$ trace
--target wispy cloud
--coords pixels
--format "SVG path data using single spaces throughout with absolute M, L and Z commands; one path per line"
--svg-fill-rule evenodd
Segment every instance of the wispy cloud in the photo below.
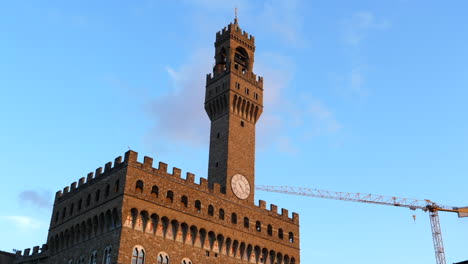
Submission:
M 158 136 L 162 136 L 174 142 L 181 144 L 189 144 L 193 146 L 198 146 L 207 142 L 209 133 L 209 120 L 204 110 L 204 97 L 205 77 L 210 68 L 212 55 L 209 51 L 200 49 L 194 52 L 191 58 L 184 64 L 176 68 L 167 65 L 166 69 L 167 73 L 173 84 L 172 89 L 168 89 L 165 94 L 154 99 L 148 104 L 147 110 L 150 116 L 154 121 L 154 126 L 150 135 Z
M 290 45 L 299 46 L 303 45 L 304 40 L 301 33 L 304 21 L 304 16 L 300 13 L 300 8 L 302 4 L 300 0 L 270 0 L 264 2 L 263 10 L 259 18 L 264 28 L 278 35 L 278 39 L 285 42 Z
M 36 206 L 40 208 L 51 208 L 52 204 L 51 200 L 52 196 L 51 192 L 45 191 L 30 190 L 27 190 L 23 191 L 18 195 L 18 199 L 23 203 L 32 204 L 30 205 Z
M 377 19 L 373 13 L 368 11 L 361 11 L 355 13 L 349 18 L 345 20 L 345 29 L 344 38 L 345 42 L 351 45 L 356 46 L 360 44 L 368 35 L 372 31 L 384 30 L 390 27 L 389 21 Z
M 30 217 L 14 215 L 15 216 L 1 216 L 0 218 L 7 220 L 10 224 L 15 226 L 18 230 L 22 232 L 33 229 L 37 229 L 41 228 L 42 224 L 42 222 L 41 222 L 36 219 Z

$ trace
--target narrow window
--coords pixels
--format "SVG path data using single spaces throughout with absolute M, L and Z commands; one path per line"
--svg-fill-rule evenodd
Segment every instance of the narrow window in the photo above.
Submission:
M 97 262 L 97 252 L 98 251 L 94 250 L 91 255 L 90 258 L 89 264 L 96 264 Z
M 63 208 L 62 217 L 62 219 L 64 219 L 66 215 L 67 208 L 65 208 L 67 207 Z
M 267 230 L 268 235 L 271 236 L 272 236 L 273 231 L 272 230 L 272 226 L 270 225 L 268 225 Z
M 95 201 L 98 202 L 100 198 L 100 190 L 97 190 L 95 196 Z
M 59 211 L 57 211 L 55 217 L 55 222 L 57 223 L 59 219 L 59 215 L 60 215 Z
M 111 247 L 107 247 L 104 252 L 103 260 L 103 264 L 111 264 Z
M 135 192 L 137 192 L 142 193 L 143 191 L 144 184 L 143 181 L 139 180 L 136 183 Z
M 188 205 L 188 200 L 187 196 L 183 195 L 181 198 L 181 204 L 185 207 L 189 206 Z
M 72 202 L 70 210 L 70 216 L 74 215 L 73 214 L 74 209 L 74 205 Z
M 110 190 L 110 186 L 108 183 L 105 190 L 105 197 L 107 198 L 109 196 Z
M 169 258 L 167 254 L 168 253 L 162 252 L 161 251 L 158 255 L 157 260 L 157 264 L 169 264 Z
M 240 84 L 236 82 L 236 87 L 239 91 L 240 87 Z
M 91 194 L 88 194 L 86 202 L 86 205 L 87 207 L 90 206 L 91 196 Z
M 117 192 L 119 191 L 119 186 L 120 188 L 119 184 L 119 180 L 118 179 L 115 183 L 114 187 L 114 191 Z
M 211 216 L 215 215 L 214 214 L 214 207 L 211 205 L 209 205 L 208 210 L 208 214 Z
M 219 218 L 220 220 L 224 220 L 225 216 L 224 215 L 225 213 L 223 209 L 219 209 Z
M 154 185 L 152 187 L 151 195 L 155 197 L 158 197 L 159 193 L 159 189 L 158 186 Z
M 133 250 L 132 259 L 132 264 L 144 264 L 145 260 L 145 253 L 144 249 L 140 246 L 136 246 Z
M 249 218 L 248 217 L 244 217 L 244 226 L 245 228 L 249 228 Z
M 280 227 L 280 229 L 278 229 L 278 236 L 281 240 L 282 239 L 284 238 L 283 234 L 283 231 Z
M 260 221 L 256 221 L 256 231 L 261 232 L 261 222 Z
M 231 216 L 231 223 L 233 224 L 237 224 L 237 215 L 234 213 L 232 213 Z
M 241 121 L 240 123 L 243 128 L 244 126 L 244 121 Z
M 294 234 L 291 232 L 289 232 L 289 241 L 290 243 L 294 243 Z
M 78 211 L 80 211 L 82 207 L 82 200 L 81 198 L 78 202 Z
M 195 203 L 195 207 L 198 213 L 202 212 L 201 211 L 201 202 L 198 200 L 196 200 Z
M 220 137 L 220 133 L 218 131 L 217 136 L 218 140 Z
M 172 203 L 173 201 L 173 197 L 174 195 L 172 191 L 170 189 L 168 192 L 167 190 L 166 201 L 167 201 Z
M 217 162 L 216 161 L 215 167 L 218 167 L 219 163 Z

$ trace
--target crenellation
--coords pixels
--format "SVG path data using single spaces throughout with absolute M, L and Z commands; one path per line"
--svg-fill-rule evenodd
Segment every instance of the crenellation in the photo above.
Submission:
M 135 164 L 137 163 L 138 153 L 134 151 L 130 150 L 126 152 L 124 158 L 124 163 L 127 164 Z
M 190 183 L 194 183 L 195 175 L 193 173 L 187 172 L 186 175 L 186 181 Z
M 270 205 L 270 211 L 275 214 L 278 214 L 278 209 L 277 205 L 271 204 Z
M 33 255 L 37 255 L 39 252 L 39 246 L 34 246 L 33 249 L 32 253 Z
M 103 173 L 103 169 L 102 167 L 98 167 L 95 171 L 95 175 L 94 179 L 96 179 L 102 175 Z
M 117 166 L 122 164 L 122 156 L 120 156 L 114 159 L 114 167 L 118 167 Z
M 69 186 L 67 186 L 63 188 L 63 194 L 67 194 L 69 191 Z
M 79 179 L 78 184 L 78 188 L 85 184 L 85 178 L 83 177 Z
M 71 185 L 71 189 L 70 187 L 71 191 L 72 191 L 76 189 L 77 183 L 78 182 L 73 182 Z
M 181 177 L 181 169 L 174 167 L 173 168 L 172 175 L 179 178 Z
M 299 225 L 299 214 L 294 212 L 292 214 L 292 219 L 294 224 Z
M 262 200 L 259 200 L 259 204 L 258 207 L 262 209 L 265 209 L 266 211 L 266 201 Z
M 86 183 L 90 184 L 90 183 L 93 178 L 94 174 L 95 173 L 91 172 L 87 174 L 87 178 Z
M 22 251 L 21 250 L 17 250 L 15 253 L 15 257 L 18 258 L 22 256 Z
M 144 156 L 143 169 L 150 170 L 153 168 L 153 158 L 146 156 Z
M 22 256 L 29 256 L 30 255 L 30 251 L 31 249 L 30 248 L 26 248 L 24 251 L 24 255 Z
M 200 184 L 199 184 L 202 190 L 208 190 L 208 180 L 206 178 L 202 178 L 201 176 L 200 180 Z
M 289 212 L 288 209 L 283 208 L 282 207 L 281 212 L 282 217 L 286 218 L 290 218 L 287 216 L 289 216 Z
M 167 166 L 167 164 L 163 162 L 159 162 L 158 167 L 158 171 L 161 173 L 167 173 L 168 164 Z
M 104 170 L 104 174 L 105 174 L 109 173 L 112 169 L 112 162 L 107 162 L 105 165 Z
M 62 197 L 62 191 L 60 190 L 56 192 L 56 193 L 55 199 L 57 199 L 61 197 Z

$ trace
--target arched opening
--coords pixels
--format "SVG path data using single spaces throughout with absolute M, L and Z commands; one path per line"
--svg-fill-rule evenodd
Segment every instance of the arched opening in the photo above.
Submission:
M 139 246 L 135 246 L 133 250 L 132 259 L 132 264 L 144 264 L 145 260 L 145 251 L 143 247 Z
M 195 207 L 197 212 L 200 213 L 201 211 L 201 202 L 198 200 L 196 200 L 195 203 Z
M 143 191 L 144 184 L 143 181 L 139 180 L 136 182 L 135 191 L 135 192 L 140 193 L 144 192 Z
M 244 217 L 244 226 L 245 228 L 249 228 L 249 218 L 248 217 Z
M 231 223 L 233 224 L 237 224 L 237 215 L 234 213 L 232 213 L 231 216 Z
M 170 191 L 167 191 L 166 197 L 166 201 L 169 202 L 173 203 L 171 202 L 173 202 L 173 198 L 174 196 L 173 191 L 169 190 Z
M 235 69 L 241 70 L 242 73 L 245 73 L 249 68 L 249 57 L 247 52 L 244 48 L 240 47 L 237 47 L 235 50 L 234 61 L 234 65 Z
M 279 228 L 281 229 L 278 229 L 278 237 L 281 239 L 285 238 L 284 237 L 283 233 L 283 229 Z
M 183 207 L 187 207 L 188 205 L 188 197 L 184 195 L 181 197 L 181 203 Z
M 214 207 L 211 205 L 209 205 L 208 208 L 208 215 L 213 216 L 214 216 Z
M 224 220 L 225 216 L 225 213 L 223 209 L 221 209 L 223 208 L 219 209 L 219 214 L 218 218 L 221 220 Z
M 152 196 L 157 198 L 159 194 L 159 190 L 158 186 L 154 185 L 153 184 L 151 194 Z
M 157 264 L 169 264 L 169 256 L 164 252 L 160 252 L 157 257 Z
M 261 232 L 261 222 L 260 221 L 256 221 L 256 231 Z
M 291 232 L 289 232 L 289 241 L 290 243 L 294 243 L 294 234 Z
M 272 236 L 273 232 L 272 226 L 269 224 L 267 228 L 267 234 L 270 236 Z

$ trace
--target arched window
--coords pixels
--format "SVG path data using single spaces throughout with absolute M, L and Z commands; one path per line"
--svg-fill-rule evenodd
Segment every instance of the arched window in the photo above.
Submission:
M 256 221 L 256 231 L 261 232 L 261 222 L 260 221 Z
M 272 231 L 272 226 L 269 224 L 267 228 L 267 232 L 269 236 L 272 236 L 273 230 Z
M 290 243 L 294 243 L 294 234 L 291 232 L 289 232 L 289 241 Z
M 95 201 L 98 202 L 100 198 L 100 190 L 97 190 L 95 196 Z
M 143 247 L 139 246 L 135 246 L 133 250 L 132 257 L 132 264 L 144 264 L 145 260 L 145 252 Z
M 195 207 L 198 213 L 202 212 L 201 211 L 201 202 L 198 200 L 196 200 L 195 203 Z
M 89 264 L 96 264 L 97 262 L 97 252 L 98 251 L 94 250 L 91 255 L 90 258 Z
M 85 264 L 85 257 L 84 256 L 80 256 L 76 261 L 75 263 L 78 264 Z
M 244 74 L 248 68 L 249 59 L 248 54 L 245 49 L 241 47 L 237 47 L 235 51 L 234 59 L 234 63 L 235 69 L 241 69 L 241 70 Z
M 169 258 L 167 254 L 168 253 L 162 252 L 161 251 L 158 255 L 157 260 L 157 264 L 169 264 L 170 262 L 169 263 Z
M 152 187 L 151 195 L 155 197 L 158 197 L 159 193 L 159 189 L 158 186 L 154 185 Z
M 105 190 L 105 197 L 108 197 L 110 193 L 110 186 L 108 183 Z
M 283 234 L 283 231 L 280 227 L 280 229 L 278 229 L 278 236 L 281 240 L 282 239 L 284 238 Z
M 167 191 L 166 199 L 167 201 L 172 203 L 173 201 L 174 194 L 173 193 L 170 189 L 169 191 Z
M 231 216 L 231 223 L 233 224 L 237 224 L 237 215 L 234 213 L 232 213 Z
M 111 264 L 111 248 L 109 245 L 104 251 L 103 260 L 103 264 Z
M 120 187 L 119 182 L 119 181 L 118 179 L 115 183 L 114 187 L 114 191 L 117 192 L 118 192 Z
M 220 220 L 224 220 L 225 216 L 225 213 L 223 209 L 221 209 L 223 208 L 219 209 L 219 218 Z
M 69 213 L 71 217 L 73 214 L 74 209 L 74 205 L 72 202 L 70 209 L 70 213 Z
M 184 258 L 181 263 L 182 264 L 192 264 L 192 261 L 188 258 Z
M 183 195 L 181 198 L 181 204 L 185 207 L 189 206 L 188 205 L 188 200 L 187 196 Z
M 211 216 L 215 215 L 214 214 L 214 207 L 211 205 L 209 205 L 208 210 L 208 214 Z
M 88 194 L 86 202 L 86 205 L 87 207 L 90 206 L 91 198 L 91 194 Z
M 143 181 L 139 180 L 136 182 L 135 191 L 136 192 L 142 193 L 143 191 L 144 184 Z
M 245 228 L 249 228 L 249 218 L 248 217 L 244 217 L 244 226 Z

